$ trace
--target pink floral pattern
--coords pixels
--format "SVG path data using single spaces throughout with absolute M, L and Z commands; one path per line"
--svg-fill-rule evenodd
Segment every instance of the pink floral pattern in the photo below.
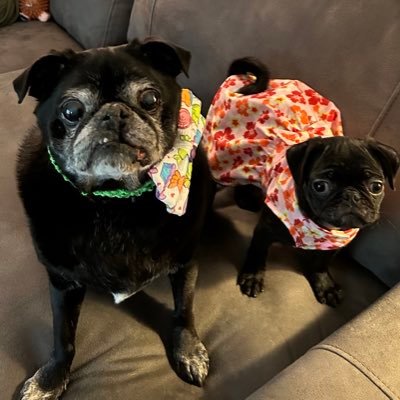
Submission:
M 241 75 L 228 77 L 218 90 L 214 98 L 206 119 L 206 124 L 203 136 L 213 177 L 217 182 L 227 185 L 245 184 L 252 183 L 262 188 L 265 192 L 265 203 L 286 225 L 294 240 L 296 247 L 307 249 L 329 250 L 341 248 L 349 243 L 358 234 L 358 229 L 342 230 L 330 230 L 320 227 L 304 215 L 299 208 L 293 179 L 286 158 L 286 152 L 289 147 L 315 137 L 343 136 L 340 112 L 333 103 L 302 82 L 295 80 L 272 80 L 266 92 L 250 95 L 244 95 L 236 93 L 240 88 L 252 82 L 252 77 Z

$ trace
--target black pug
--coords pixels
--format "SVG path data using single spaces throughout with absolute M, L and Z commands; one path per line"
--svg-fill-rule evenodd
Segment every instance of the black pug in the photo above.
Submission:
M 72 51 L 54 52 L 38 60 L 13 82 L 20 103 L 28 93 L 39 101 L 35 110 L 38 126 L 28 134 L 20 147 L 17 170 L 20 195 L 28 217 L 34 245 L 39 259 L 45 266 L 48 273 L 53 314 L 54 347 L 50 360 L 26 382 L 21 392 L 22 399 L 57 399 L 66 388 L 75 351 L 75 336 L 80 308 L 87 286 L 113 294 L 117 303 L 129 297 L 157 277 L 164 274 L 170 278 L 174 300 L 173 346 L 172 353 L 176 372 L 184 381 L 201 386 L 207 376 L 209 365 L 207 350 L 198 337 L 194 324 L 193 301 L 197 270 L 196 262 L 192 259 L 212 195 L 212 182 L 204 151 L 200 146 L 194 159 L 186 212 L 181 216 L 171 214 L 157 197 L 148 173 L 151 168 L 168 154 L 175 143 L 181 103 L 181 89 L 176 81 L 176 75 L 189 69 L 190 52 L 154 37 L 141 41 L 135 40 L 127 45 L 93 50 L 76 53 Z M 118 196 L 107 198 L 107 193 Z
M 206 120 L 205 139 L 212 173 L 216 181 L 225 185 L 235 185 L 235 199 L 240 207 L 255 211 L 262 209 L 259 221 L 255 229 L 247 255 L 237 281 L 243 294 L 254 297 L 263 291 L 267 256 L 271 243 L 278 242 L 306 250 L 309 260 L 303 271 L 319 301 L 335 307 L 342 299 L 342 291 L 328 272 L 329 259 L 356 236 L 358 230 L 377 221 L 384 192 L 384 179 L 388 180 L 390 187 L 394 189 L 394 178 L 399 166 L 399 155 L 395 149 L 371 139 L 358 139 L 343 136 L 339 111 L 334 104 L 303 83 L 289 80 L 269 80 L 268 68 L 257 59 L 247 58 L 234 61 L 229 70 L 228 76 L 215 96 Z

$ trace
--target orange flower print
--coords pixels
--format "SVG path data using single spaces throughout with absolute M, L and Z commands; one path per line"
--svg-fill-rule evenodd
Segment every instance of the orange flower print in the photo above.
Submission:
M 322 105 L 327 105 L 329 104 L 329 100 L 328 100 L 322 96 L 321 97 L 318 93 L 311 89 L 307 89 L 306 91 L 305 89 L 305 94 L 309 97 L 308 102 L 308 104 L 313 105 L 321 104 Z
M 259 119 L 259 121 L 262 125 L 263 124 L 268 120 L 269 120 L 270 116 L 269 115 L 269 110 L 265 110 Z
M 246 139 L 252 139 L 256 138 L 257 134 L 256 130 L 253 128 L 246 128 L 249 129 L 245 131 L 243 135 Z M 250 126 L 254 126 L 254 124 L 252 123 L 248 123 L 246 127 Z
M 301 114 L 300 119 L 301 123 L 306 124 L 310 123 L 309 122 L 309 117 L 306 111 L 305 110 L 301 110 Z
M 221 182 L 228 183 L 234 182 L 233 181 L 233 180 L 230 174 L 230 171 L 228 171 L 220 175 L 220 178 Z
M 247 99 L 241 99 L 236 102 L 236 104 L 237 112 L 242 115 L 245 116 L 249 116 L 248 112 L 249 108 L 248 101 Z
M 297 90 L 295 90 L 288 94 L 287 93 L 287 97 L 294 103 L 297 103 L 306 104 L 306 102 L 303 96 L 301 91 Z
M 280 162 L 276 164 L 274 168 L 273 167 L 274 172 L 280 173 L 284 171 L 284 169 L 281 163 Z
M 338 112 L 336 110 L 332 109 L 328 114 L 327 119 L 327 121 L 332 122 L 336 120 L 338 116 Z
M 183 189 L 183 187 L 189 188 L 190 181 L 187 177 L 186 175 L 181 175 L 179 171 L 177 169 L 172 176 L 170 182 L 168 186 L 168 188 L 172 189 L 176 187 L 177 187 L 180 193 Z
M 292 212 L 294 212 L 294 200 L 293 202 L 294 194 L 294 189 L 289 189 L 291 190 L 284 191 L 283 193 L 285 204 L 286 209 Z M 302 223 L 301 220 L 300 222 Z
M 215 105 L 219 100 L 221 96 L 223 88 L 221 87 L 217 92 L 214 97 L 212 101 L 211 105 Z
M 272 193 L 269 194 L 268 197 L 272 202 L 276 204 L 277 202 L 278 204 L 278 190 L 279 189 L 275 188 Z
M 234 140 L 235 138 L 235 136 L 233 132 L 232 133 L 232 128 L 228 127 L 226 128 L 225 128 L 222 134 L 224 138 L 224 139 L 229 140 Z
M 225 101 L 224 100 L 223 106 L 226 111 L 230 110 L 231 108 L 231 101 L 230 99 Z
M 253 156 L 253 151 L 251 147 L 248 147 L 243 149 L 244 154 L 245 154 L 251 157 Z
M 227 145 L 228 141 L 233 140 L 235 139 L 235 135 L 232 133 L 232 129 L 229 127 L 223 130 L 217 131 L 214 136 L 215 146 L 216 150 L 225 150 L 225 149 Z
M 189 107 L 191 106 L 191 95 L 189 90 L 187 89 L 182 89 L 181 94 L 181 98 L 183 103 Z
M 243 164 L 244 161 L 242 157 L 238 156 L 233 159 L 233 163 L 232 167 L 235 168 L 236 168 Z
M 237 82 L 236 78 L 232 77 L 229 77 L 229 78 L 225 80 L 224 85 L 223 83 L 222 87 L 227 88 L 234 86 L 238 83 Z
M 291 109 L 292 111 L 299 116 L 300 122 L 303 124 L 307 124 L 309 123 L 309 119 L 308 115 L 306 111 L 300 107 L 296 105 L 295 105 L 291 107 Z M 295 124 L 296 121 L 290 121 L 294 124 Z

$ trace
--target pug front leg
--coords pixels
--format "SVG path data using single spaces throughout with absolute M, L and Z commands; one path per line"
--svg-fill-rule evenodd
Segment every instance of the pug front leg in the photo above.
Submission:
M 264 276 L 266 268 L 266 263 L 270 246 L 275 242 L 292 245 L 293 240 L 287 228 L 273 212 L 265 205 L 255 228 L 251 242 L 247 252 L 244 264 L 238 275 L 237 283 L 240 287 L 242 293 L 250 297 L 257 297 L 257 295 L 264 291 Z
M 329 272 L 328 267 L 335 253 L 334 251 L 320 251 L 317 250 L 313 251 L 309 251 L 309 260 L 304 267 L 304 274 L 311 286 L 317 300 L 322 304 L 326 304 L 332 307 L 338 306 L 343 301 L 343 292 L 341 288 L 333 279 Z
M 169 275 L 173 293 L 174 301 L 173 345 L 173 356 L 175 369 L 177 373 L 184 381 L 198 386 L 202 386 L 208 374 L 209 366 L 209 359 L 207 351 L 204 345 L 199 338 L 195 328 L 193 309 L 194 292 L 198 271 L 197 264 L 190 263 L 180 268 L 177 272 Z
M 242 293 L 250 297 L 257 297 L 257 295 L 264 291 L 264 276 L 266 268 L 266 261 L 268 256 L 269 248 L 273 242 L 272 240 L 273 234 L 271 228 L 274 224 L 271 220 L 271 216 L 268 210 L 264 209 L 256 226 L 247 252 L 244 264 L 238 275 L 237 282 Z
M 75 334 L 81 305 L 84 298 L 85 288 L 81 287 L 66 289 L 58 289 L 50 282 L 50 293 L 53 316 L 53 324 L 54 346 L 50 360 L 43 366 L 29 379 L 25 383 L 20 393 L 20 400 L 53 400 L 58 399 L 66 388 L 69 380 L 70 368 L 75 352 Z

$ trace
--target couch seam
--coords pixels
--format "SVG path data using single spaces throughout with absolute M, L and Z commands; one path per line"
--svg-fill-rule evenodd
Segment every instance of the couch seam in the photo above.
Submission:
M 155 12 L 155 11 L 157 0 L 153 0 L 152 8 L 151 10 L 150 21 L 148 35 L 150 36 L 152 35 L 153 23 Z
M 351 364 L 378 387 L 382 392 L 392 400 L 399 400 L 399 397 L 393 389 L 380 378 L 364 364 L 360 361 L 344 350 L 333 345 L 329 344 L 322 344 L 312 348 L 311 350 L 323 350 L 328 351 L 339 356 Z
M 101 46 L 105 46 L 106 40 L 108 36 L 108 33 L 110 24 L 115 6 L 116 2 L 116 0 L 113 0 L 110 7 L 105 32 L 104 30 L 103 40 Z
M 369 137 L 374 137 L 376 133 L 376 132 L 389 112 L 395 102 L 399 96 L 400 92 L 400 79 L 395 86 L 395 87 L 385 104 L 376 119 L 369 131 L 367 135 Z

